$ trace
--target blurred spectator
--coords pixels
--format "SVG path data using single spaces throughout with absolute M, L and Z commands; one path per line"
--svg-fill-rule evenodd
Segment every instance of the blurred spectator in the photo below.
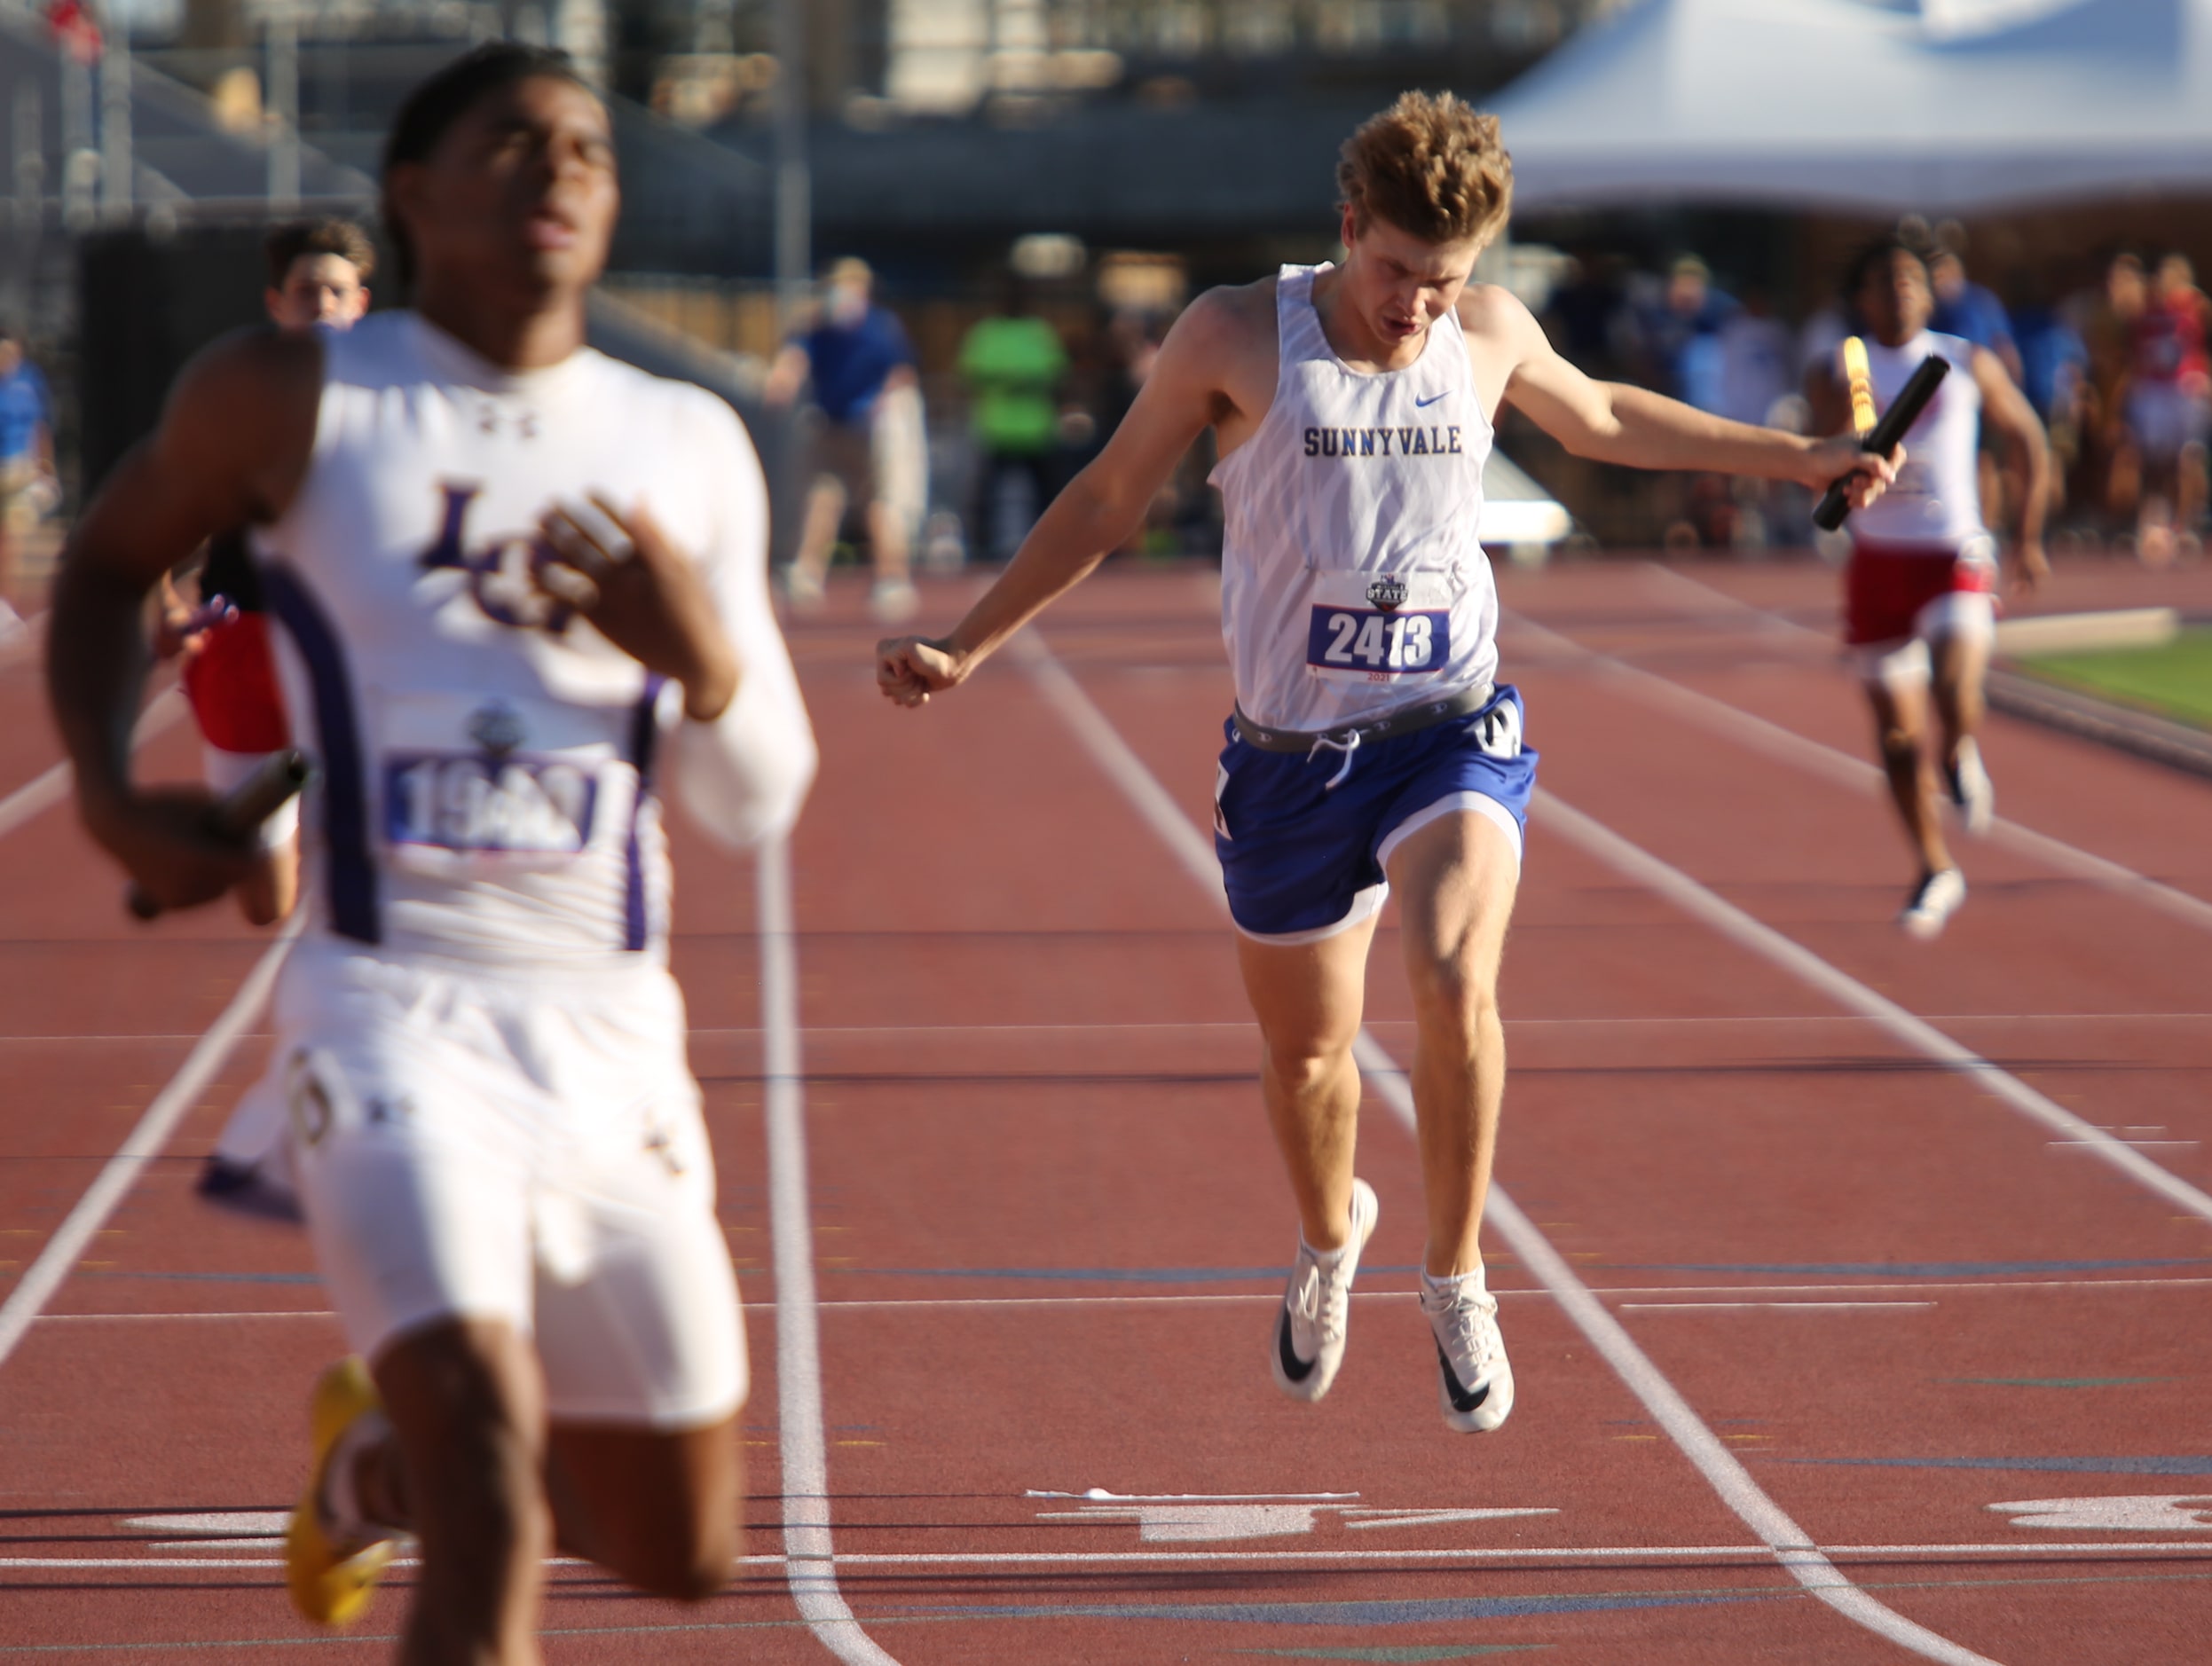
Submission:
M 20 338 L 11 330 L 0 329 L 0 640 L 24 628 L 14 606 L 20 545 L 26 531 L 59 501 L 53 460 L 51 399 L 47 384 L 38 367 L 28 359 Z
M 1601 378 L 1613 377 L 1620 365 L 1627 298 L 1624 281 L 1625 262 L 1616 254 L 1586 253 L 1578 255 L 1564 281 L 1555 288 L 1544 320 L 1558 350 L 1588 374 Z
M 1831 301 L 1819 307 L 1802 322 L 1797 336 L 1799 387 L 1809 398 L 1811 389 L 1826 384 L 1841 343 L 1849 335 L 1862 333 L 1862 326 L 1852 316 L 1846 301 Z
M 2045 425 L 2054 460 L 2051 507 L 2055 510 L 2065 499 L 2068 478 L 2079 463 L 2089 400 L 2089 351 L 2081 334 L 2065 310 L 2050 304 L 2044 285 L 2035 279 L 2024 279 L 2011 319 L 2022 361 L 2022 389 Z
M 786 593 L 801 608 L 820 603 L 837 538 L 851 511 L 859 510 L 876 573 L 870 605 L 877 618 L 892 624 L 911 617 L 919 601 L 909 577 L 909 550 L 925 504 L 926 465 L 915 455 L 925 444 L 914 353 L 898 318 L 872 299 L 873 275 L 863 261 L 846 257 L 830 267 L 817 320 L 809 331 L 785 345 L 771 369 L 765 397 L 772 408 L 789 407 L 810 381 L 820 423 L 813 435 L 809 491 L 799 548 L 785 575 Z
M 2019 386 L 2024 378 L 2021 358 L 2003 304 L 1990 289 L 1969 280 L 1962 255 L 1955 247 L 1939 246 L 1931 255 L 1928 271 L 1936 305 L 1929 327 L 1938 333 L 1958 336 L 1995 354 Z
M 2139 460 L 2127 436 L 2121 412 L 2129 373 L 2135 322 L 2147 303 L 2148 289 L 2142 262 L 2133 251 L 2121 250 L 2111 255 L 2099 283 L 2071 298 L 2066 308 L 2087 349 L 2089 384 L 2085 402 L 2084 461 L 2081 470 L 2083 495 L 2097 499 L 2109 515 L 2132 518 L 2139 493 Z
M 1691 254 L 1674 261 L 1657 306 L 1644 306 L 1635 324 L 1647 381 L 1652 385 L 1707 413 L 1720 411 L 1722 402 L 1722 358 L 1718 337 L 1722 326 L 1739 310 L 1736 301 L 1712 286 L 1710 270 L 1703 260 Z
M 1000 525 L 1001 492 L 1011 476 L 1027 483 L 1029 493 L 1027 515 L 1032 522 L 1049 502 L 1053 490 L 1053 460 L 1059 438 L 1059 418 L 1055 395 L 1069 361 L 1053 326 L 1030 311 L 1025 293 L 1017 286 L 1006 312 L 981 319 L 969 330 L 960 350 L 957 368 L 970 392 L 972 435 L 978 452 L 971 527 L 971 557 L 994 562 L 1010 555 L 1027 528 Z
M 2167 560 L 2175 553 L 2177 534 L 2194 537 L 2206 506 L 2207 438 L 2212 428 L 2212 358 L 2208 358 L 2208 303 L 2186 256 L 2174 252 L 2161 259 L 2131 330 L 2129 376 L 2121 408 L 2128 444 L 2132 446 L 2142 483 L 2137 529 L 2137 551 L 2147 561 Z
M 1770 426 L 1776 404 L 1793 390 L 1792 366 L 1795 347 L 1790 328 L 1772 314 L 1768 298 L 1754 287 L 1746 290 L 1743 307 L 1724 320 L 1716 334 L 1719 359 L 1719 414 L 1751 425 Z

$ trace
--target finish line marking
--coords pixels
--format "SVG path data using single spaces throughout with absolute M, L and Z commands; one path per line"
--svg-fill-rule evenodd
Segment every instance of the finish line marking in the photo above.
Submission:
M 1229 1566 L 1261 1563 L 1295 1565 L 1347 1562 L 1513 1564 L 1595 1563 L 1659 1567 L 1687 1561 L 1771 1563 L 1771 1552 L 1756 1544 L 1727 1545 L 1409 1549 L 1249 1550 L 1174 1550 L 1125 1552 L 836 1552 L 835 1564 L 851 1568 L 944 1567 Z M 2194 1541 L 2114 1541 L 1831 1545 L 1814 1547 L 1824 1558 L 1862 1563 L 1957 1560 L 2047 1560 L 2055 1557 L 2212 1559 L 2212 1538 Z M 140 1556 L 137 1557 L 0 1557 L 0 1571 L 28 1570 L 283 1569 L 281 1557 Z M 792 1559 L 777 1554 L 748 1554 L 741 1563 L 747 1569 L 786 1568 Z M 580 1567 L 573 1559 L 548 1559 L 547 1567 Z M 393 1565 L 413 1566 L 416 1559 L 402 1556 Z

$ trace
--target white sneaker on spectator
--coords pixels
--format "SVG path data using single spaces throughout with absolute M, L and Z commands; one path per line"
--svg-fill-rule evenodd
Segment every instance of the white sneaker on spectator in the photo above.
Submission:
M 1316 1403 L 1327 1393 L 1341 1365 L 1347 1337 L 1350 1291 L 1358 1259 L 1379 1219 L 1379 1203 L 1370 1185 L 1356 1177 L 1352 1183 L 1349 1239 L 1341 1250 L 1327 1253 L 1312 1250 L 1302 1237 L 1276 1325 L 1270 1362 L 1277 1385 L 1290 1397 Z
M 901 623 L 910 618 L 918 611 L 920 601 L 917 588 L 907 578 L 878 580 L 873 586 L 870 595 L 870 612 L 876 622 L 887 625 Z
M 793 562 L 783 568 L 781 577 L 783 592 L 794 609 L 804 611 L 819 608 L 825 599 L 825 583 L 821 576 Z
M 1926 941 L 1938 936 L 1966 898 L 1966 884 L 1960 870 L 1948 868 L 1930 874 L 1919 883 L 1899 917 L 1899 923 L 1911 937 Z
M 1439 1397 L 1444 1425 L 1454 1433 L 1491 1432 L 1500 1426 L 1511 1411 L 1515 1398 L 1514 1380 L 1497 1320 L 1497 1299 L 1487 1292 L 1484 1271 L 1480 1269 L 1440 1280 L 1422 1273 L 1421 1305 L 1432 1327 L 1439 1363 Z

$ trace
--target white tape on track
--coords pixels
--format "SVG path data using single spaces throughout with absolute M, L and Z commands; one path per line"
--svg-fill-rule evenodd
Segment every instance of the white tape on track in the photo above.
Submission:
M 806 1135 L 794 920 L 788 845 L 780 837 L 763 845 L 757 855 L 757 881 L 764 1049 L 764 1097 L 775 1266 L 777 1384 L 786 1578 L 798 1611 L 823 1646 L 848 1666 L 897 1666 L 896 1661 L 863 1631 L 839 1590 L 832 1543 Z
M 1484 1215 L 1729 1509 L 1756 1534 L 1780 1564 L 1811 1594 L 1844 1617 L 1917 1655 L 1948 1666 L 1996 1666 L 1996 1662 L 1898 1614 L 1850 1582 L 1751 1476 L 1502 1188 L 1492 1185 Z M 1211 845 L 1032 629 L 1011 644 L 1042 693 L 1188 872 L 1224 907 L 1221 876 Z M 1370 1033 L 1363 1030 L 1354 1047 L 1361 1069 L 1411 1133 L 1415 1110 L 1406 1076 Z

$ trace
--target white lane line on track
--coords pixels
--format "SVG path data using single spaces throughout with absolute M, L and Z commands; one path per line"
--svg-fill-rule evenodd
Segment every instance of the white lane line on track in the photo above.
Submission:
M 794 918 L 788 844 L 781 837 L 760 846 L 756 861 L 765 1062 L 764 1093 L 775 1269 L 777 1387 L 787 1583 L 799 1612 L 823 1646 L 849 1666 L 897 1666 L 896 1661 L 864 1633 L 838 1588 L 831 1536 L 805 1120 Z
M 1804 1301 L 1624 1302 L 1619 1304 L 1622 1311 L 1663 1312 L 1669 1311 L 1758 1310 L 1761 1311 L 1898 1309 L 1930 1309 L 1938 1305 L 1934 1301 L 1893 1300 L 1889 1301 Z
M 1685 1560 L 1768 1562 L 1768 1552 L 1756 1545 L 1736 1545 L 1389 1549 L 1082 1552 L 838 1552 L 833 1560 L 841 1567 L 1056 1566 L 1117 1565 L 1189 1566 L 1355 1562 L 1539 1563 L 1594 1563 L 1663 1566 Z M 2186 1541 L 1851 1545 L 1818 1547 L 1822 1555 L 1857 1562 L 2103 1556 L 2122 1560 L 2146 1554 L 2212 1559 L 2212 1540 Z M 0 1570 L 77 1569 L 279 1569 L 286 1564 L 276 1558 L 152 1556 L 82 1558 L 50 1557 L 0 1558 Z M 760 1553 L 742 1559 L 746 1571 L 790 1566 L 787 1556 Z M 573 1559 L 550 1559 L 547 1567 L 579 1567 Z M 401 1556 L 392 1566 L 414 1567 L 417 1559 Z
M 1515 628 L 1548 639 L 1576 656 L 1592 660 L 1647 696 L 1760 752 L 1873 796 L 1887 791 L 1878 766 L 1662 676 L 1586 647 L 1523 616 L 1513 615 Z M 2212 930 L 2212 902 L 2000 815 L 1994 819 L 1988 838 L 2068 876 L 2108 889 L 2200 930 Z M 1835 654 L 1837 645 L 1830 638 L 1753 606 L 1657 563 L 1646 562 L 1646 572 L 1751 618 L 1761 630 L 1807 639 Z
M 55 764 L 27 783 L 0 798 L 0 838 L 68 797 L 73 779 L 73 767 L 67 760 Z M 142 711 L 133 730 L 134 750 L 177 721 L 189 709 L 179 689 L 172 686 L 155 696 Z
M 80 1198 L 0 1307 L 0 1364 L 4 1364 L 43 1308 L 61 1286 L 95 1235 L 168 1141 L 231 1051 L 241 1032 L 260 1014 L 282 963 L 305 923 L 306 910 L 299 909 L 261 957 L 223 1011 Z
M 1845 1617 L 1917 1655 L 1951 1666 L 1994 1666 L 1993 1662 L 1896 1613 L 1851 1583 L 1812 1545 L 1811 1538 L 1760 1488 L 1530 1219 L 1501 1188 L 1492 1184 L 1485 1215 L 1530 1272 L 1551 1291 L 1562 1308 L 1732 1512 L 1763 1540 L 1777 1560 L 1807 1591 Z M 1032 627 L 1012 644 L 1042 694 L 1076 734 L 1101 768 L 1218 907 L 1224 900 L 1218 862 L 1209 844 Z M 1409 1080 L 1370 1033 L 1361 1031 L 1354 1054 L 1372 1084 L 1411 1134 L 1416 1126 Z
M 1973 1081 L 2011 1109 L 2063 1137 L 2079 1142 L 2092 1154 L 2154 1194 L 2208 1221 L 2212 1221 L 2212 1197 L 2101 1128 L 2072 1112 L 1923 1019 L 1554 795 L 1539 788 L 1536 796 L 1544 827 L 1562 833 L 1602 863 L 1668 900 L 1699 923 L 1826 994 L 1838 1004 L 1875 1020 L 1906 1047 Z
M 914 1026 L 810 1026 L 806 1033 L 814 1039 L 880 1038 L 988 1037 L 1061 1033 L 1223 1033 L 1256 1039 L 1257 1026 L 1249 1020 L 1131 1023 L 1077 1023 Z M 1663 1026 L 1670 1032 L 1682 1028 L 1784 1026 L 1862 1026 L 1870 1021 L 1854 1014 L 1806 1014 L 1610 1017 L 1509 1018 L 1503 1020 L 1508 1030 Z M 1928 1022 L 1964 1024 L 2181 1021 L 2212 1021 L 2212 1010 L 2153 1013 L 2113 1012 L 1975 1012 L 1927 1015 Z M 173 1034 L 152 1033 L 140 1035 L 82 1036 L 0 1035 L 0 1043 L 39 1041 L 159 1041 L 190 1038 Z M 758 1038 L 762 1033 L 756 1026 L 692 1028 L 692 1038 Z M 1413 1031 L 1411 1020 L 1374 1020 L 1370 1029 Z
M 1909 1284 L 1805 1285 L 1591 1287 L 1601 1299 L 1622 1302 L 1633 1296 L 1793 1296 L 1831 1291 L 1873 1294 L 1889 1291 L 1985 1294 L 2025 1292 L 2044 1295 L 2106 1290 L 2199 1290 L 2212 1285 L 2212 1277 L 2173 1277 L 2161 1278 L 2046 1280 L 2008 1279 L 1966 1283 L 1917 1281 Z M 815 1302 L 817 1314 L 863 1311 L 1169 1306 L 1219 1303 L 1257 1303 L 1279 1301 L 1279 1292 L 1117 1294 L 1060 1296 L 825 1300 Z M 281 1319 L 335 1321 L 331 1310 L 235 1311 L 39 1314 L 34 1324 L 65 1324 Z M 1362 1302 L 1413 1301 L 1416 1293 L 1410 1290 L 1354 1291 L 1350 1300 Z M 1550 1297 L 1542 1288 L 1504 1288 L 1492 1292 L 1503 1301 Z M 778 1304 L 774 1300 L 744 1301 L 746 1311 L 773 1312 Z M 1846 1306 L 1852 1303 L 1791 1302 L 1797 1306 Z

